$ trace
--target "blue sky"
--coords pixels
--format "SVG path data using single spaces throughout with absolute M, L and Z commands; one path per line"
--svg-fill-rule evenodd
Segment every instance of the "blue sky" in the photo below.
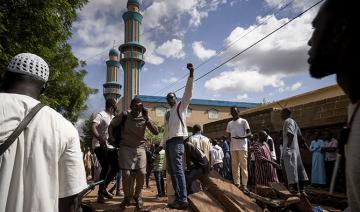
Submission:
M 142 0 L 141 12 L 144 17 L 142 27 L 142 43 L 147 49 L 146 56 L 146 63 L 141 73 L 140 88 L 140 95 L 164 95 L 181 87 L 186 83 L 182 76 L 187 75 L 186 63 L 191 62 L 196 66 L 207 62 L 195 71 L 196 78 L 205 73 L 258 40 L 316 2 L 317 0 L 168 0 Z M 311 22 L 319 8 L 317 6 L 290 24 L 256 46 L 195 83 L 193 98 L 251 102 L 274 101 L 336 83 L 334 77 L 328 77 L 320 81 L 312 79 L 308 74 L 307 53 L 308 49 L 307 42 L 312 32 Z M 104 99 L 102 95 L 102 85 L 105 81 L 106 67 L 105 62 L 108 58 L 108 52 L 115 42 L 116 49 L 123 42 L 124 34 L 124 27 L 122 15 L 126 10 L 127 0 L 91 0 L 79 13 L 78 20 L 74 23 L 70 43 L 76 56 L 80 59 L 87 61 L 88 74 L 85 79 L 86 83 L 91 87 L 99 89 L 99 93 L 90 97 L 88 101 L 88 110 L 83 114 L 83 118 L 102 109 L 104 104 Z M 275 14 L 278 9 L 290 2 L 288 7 Z M 118 81 L 123 85 L 122 70 Z M 224 51 L 218 51 L 225 47 L 230 47 Z M 253 31 L 240 39 L 246 32 Z M 179 91 L 177 96 L 181 96 L 183 91 Z M 174 84 L 166 89 L 162 88 Z

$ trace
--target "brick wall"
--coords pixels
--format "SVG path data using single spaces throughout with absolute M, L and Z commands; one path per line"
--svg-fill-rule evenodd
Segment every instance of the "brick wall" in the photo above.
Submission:
M 344 95 L 339 96 L 296 106 L 290 108 L 292 112 L 292 117 L 298 124 L 302 131 L 304 137 L 309 145 L 312 139 L 313 131 L 318 130 L 323 131 L 328 130 L 334 133 L 337 137 L 343 125 L 345 124 L 347 116 L 347 107 L 349 103 L 349 99 Z M 240 117 L 247 119 L 249 123 L 252 132 L 255 133 L 262 129 L 267 128 L 271 131 L 272 136 L 275 140 L 280 136 L 279 132 L 282 128 L 282 122 L 280 115 L 280 109 L 272 108 L 245 114 Z M 204 134 L 211 138 L 217 138 L 227 134 L 225 130 L 228 122 L 232 119 L 225 119 L 203 125 L 204 127 Z M 310 176 L 311 170 L 311 153 L 303 150 L 301 152 L 304 164 L 307 170 L 307 172 Z

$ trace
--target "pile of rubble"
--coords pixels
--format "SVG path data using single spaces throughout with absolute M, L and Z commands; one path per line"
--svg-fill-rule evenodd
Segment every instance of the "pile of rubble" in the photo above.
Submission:
M 247 195 L 244 193 L 229 181 L 225 180 L 215 172 L 211 172 L 208 177 L 201 178 L 200 180 L 203 186 L 206 187 L 206 191 L 195 193 L 189 196 L 189 202 L 192 210 L 200 212 L 216 212 L 221 211 L 242 212 L 246 211 L 249 212 L 272 211 L 293 211 L 312 212 L 312 206 L 309 201 L 305 196 L 295 196 L 288 191 L 281 183 L 271 183 L 270 187 L 262 186 L 257 186 L 255 193 L 251 192 Z

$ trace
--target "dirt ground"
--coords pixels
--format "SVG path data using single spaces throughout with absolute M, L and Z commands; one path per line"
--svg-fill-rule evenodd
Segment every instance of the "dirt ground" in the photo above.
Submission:
M 163 197 L 156 200 L 157 191 L 155 179 L 151 178 L 150 183 L 150 189 L 144 187 L 142 194 L 144 205 L 143 209 L 140 211 L 153 211 L 157 212 L 164 211 L 168 212 L 177 211 L 191 211 L 189 210 L 175 210 L 167 208 L 166 207 L 168 199 L 167 197 Z M 83 202 L 84 203 L 91 206 L 94 210 L 107 212 L 120 211 L 120 204 L 124 196 L 114 196 L 114 198 L 110 200 L 106 199 L 104 204 L 100 204 L 96 202 L 97 198 L 97 186 L 96 188 L 89 193 L 89 194 L 84 197 Z M 132 200 L 132 204 L 123 211 L 128 212 L 137 211 L 135 207 L 135 202 Z M 108 189 L 110 189 L 113 185 L 113 183 L 109 185 Z

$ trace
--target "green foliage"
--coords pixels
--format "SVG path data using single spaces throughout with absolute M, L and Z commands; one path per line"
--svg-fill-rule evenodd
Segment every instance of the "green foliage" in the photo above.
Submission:
M 98 91 L 88 87 L 83 81 L 86 74 L 87 73 L 85 69 L 86 63 L 77 59 L 73 54 L 70 46 L 67 42 L 71 35 L 71 24 L 76 20 L 76 10 L 82 8 L 87 2 L 87 0 L 9 0 L 0 2 L 0 76 L 6 69 L 6 67 L 12 57 L 19 53 L 28 52 L 36 54 L 42 57 L 49 65 L 50 69 L 49 88 L 41 100 L 62 114 L 72 122 L 76 122 L 80 112 L 86 108 L 85 103 L 89 95 Z
M 82 144 L 86 147 L 92 147 L 92 139 L 93 137 L 91 133 L 91 128 L 92 122 L 95 117 L 93 113 L 89 118 L 90 119 L 85 120 L 84 124 L 81 126 L 82 132 L 81 138 Z
M 163 136 L 164 130 L 165 129 L 161 126 L 157 126 L 159 130 L 159 134 L 157 135 L 152 134 L 150 130 L 146 129 L 145 133 L 145 137 L 146 137 L 148 141 L 147 143 L 150 144 L 160 143 Z

